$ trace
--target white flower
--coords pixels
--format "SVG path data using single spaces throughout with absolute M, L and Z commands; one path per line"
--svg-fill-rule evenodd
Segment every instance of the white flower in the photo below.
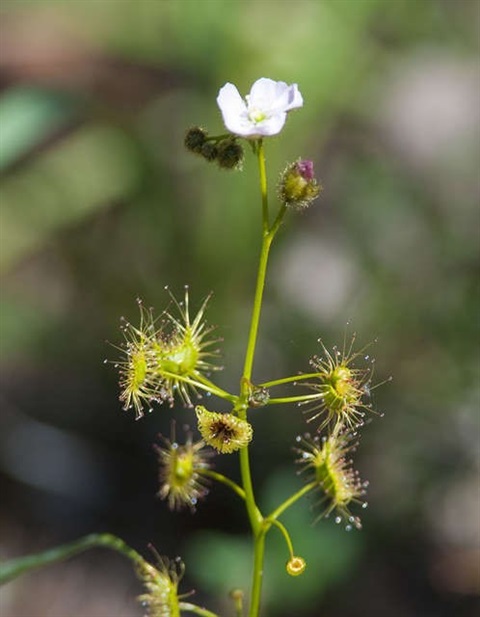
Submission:
M 224 123 L 227 129 L 234 134 L 249 138 L 256 138 L 278 134 L 281 130 L 286 120 L 287 111 L 303 106 L 303 99 L 296 84 L 289 85 L 281 81 L 276 81 L 266 78 L 260 78 L 253 85 L 249 94 L 243 100 L 236 87 L 230 83 L 225 84 L 220 90 L 217 98 L 217 102 L 222 114 Z

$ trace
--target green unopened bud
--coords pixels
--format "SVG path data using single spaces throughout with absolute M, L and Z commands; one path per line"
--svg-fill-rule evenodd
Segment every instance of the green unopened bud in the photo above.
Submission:
M 289 207 L 299 210 L 305 209 L 320 193 L 321 187 L 314 177 L 313 166 L 313 161 L 299 159 L 299 160 L 287 166 L 281 177 L 279 185 L 279 197 L 282 202 Z
M 241 169 L 242 167 L 244 156 L 244 151 L 242 146 L 233 138 L 229 137 L 229 138 L 222 140 L 218 143 L 218 151 L 217 162 L 220 167 L 226 169 Z
M 185 136 L 184 143 L 185 147 L 190 151 L 198 154 L 202 154 L 202 149 L 206 142 L 207 138 L 207 132 L 201 128 L 196 126 L 191 128 L 187 131 Z

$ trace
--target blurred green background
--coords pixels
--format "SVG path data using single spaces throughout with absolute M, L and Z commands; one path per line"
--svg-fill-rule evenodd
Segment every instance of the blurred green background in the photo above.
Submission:
M 478 614 L 480 592 L 479 397 L 478 315 L 480 114 L 479 3 L 474 0 L 55 0 L 3 0 L 0 6 L 1 329 L 0 506 L 1 558 L 16 557 L 96 531 L 114 532 L 147 556 L 150 541 L 163 554 L 183 556 L 187 566 L 184 589 L 197 588 L 197 599 L 226 617 L 233 614 L 223 595 L 233 585 L 244 584 L 251 558 L 244 512 L 237 501 L 217 486 L 195 514 L 172 514 L 157 498 L 156 458 L 151 446 L 159 432 L 169 434 L 172 415 L 179 425 L 193 421 L 192 410 L 159 408 L 139 422 L 120 409 L 115 371 L 103 358 L 115 359 L 120 315 L 137 319 L 136 296 L 160 310 L 168 303 L 165 284 L 179 295 L 188 283 L 194 310 L 212 289 L 208 317 L 224 338 L 222 385 L 235 390 L 242 363 L 258 254 L 260 206 L 255 160 L 248 156 L 242 173 L 222 172 L 183 150 L 184 129 L 199 123 L 214 133 L 223 130 L 215 100 L 219 87 L 230 80 L 245 94 L 261 75 L 300 85 L 305 108 L 290 115 L 283 133 L 266 144 L 271 187 L 286 163 L 300 156 L 313 159 L 325 192 L 309 211 L 288 218 L 273 249 L 254 378 L 260 382 L 306 369 L 321 336 L 329 347 L 356 331 L 361 344 L 375 339 L 376 380 L 395 379 L 374 392 L 377 409 L 386 413 L 366 427 L 356 460 L 363 478 L 371 480 L 363 532 L 347 533 L 328 520 L 311 527 L 315 513 L 303 502 L 286 515 L 297 551 L 310 564 L 304 576 L 290 580 L 284 570 L 285 550 L 272 533 L 265 587 L 265 617 L 468 617 Z M 116 556 L 98 551 L 24 577 L 0 590 L 0 613 L 6 617 L 136 617 L 142 614 L 134 599 L 141 590 L 129 566 Z M 293 437 L 307 428 L 297 407 L 260 410 L 255 418 L 254 477 L 263 504 L 276 504 L 300 483 L 293 464 Z M 237 477 L 235 457 L 217 459 L 217 469 Z

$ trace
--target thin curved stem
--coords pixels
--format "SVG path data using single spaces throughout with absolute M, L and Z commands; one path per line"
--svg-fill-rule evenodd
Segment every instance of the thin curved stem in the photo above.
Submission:
M 223 484 L 228 487 L 236 493 L 241 499 L 245 500 L 245 491 L 237 484 L 232 480 L 222 474 L 210 469 L 204 469 L 199 471 L 200 475 L 211 478 L 216 481 Z
M 290 556 L 290 557 L 294 557 L 293 545 L 289 534 L 286 528 L 280 521 L 276 520 L 272 520 L 271 523 L 277 527 L 281 532 L 286 542 Z
M 302 497 L 312 490 L 318 486 L 317 482 L 313 481 L 303 487 L 298 491 L 287 499 L 270 514 L 264 519 L 273 523 L 280 515 Z
M 76 541 L 53 548 L 43 552 L 14 559 L 0 565 L 0 585 L 8 582 L 25 573 L 44 566 L 65 560 L 89 549 L 96 547 L 102 547 L 117 551 L 137 564 L 144 563 L 143 557 L 119 538 L 111 534 L 91 534 Z

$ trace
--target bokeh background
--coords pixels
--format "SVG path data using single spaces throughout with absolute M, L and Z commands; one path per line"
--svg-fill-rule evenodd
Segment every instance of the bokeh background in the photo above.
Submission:
M 305 213 L 289 216 L 274 247 L 254 376 L 258 382 L 306 369 L 321 336 L 329 347 L 357 331 L 359 345 L 375 340 L 376 380 L 395 379 L 374 391 L 375 405 L 382 413 L 365 430 L 355 462 L 370 486 L 363 531 L 347 533 L 330 520 L 311 526 L 315 511 L 302 502 L 286 516 L 297 550 L 310 564 L 305 576 L 291 580 L 284 571 L 285 547 L 270 534 L 264 605 L 266 617 L 468 617 L 478 614 L 480 589 L 479 400 L 478 312 L 480 115 L 479 3 L 474 0 L 55 0 L 3 0 L 0 9 L 1 324 L 0 511 L 2 559 L 45 549 L 97 530 L 114 532 L 147 556 L 150 542 L 164 555 L 182 555 L 188 567 L 183 589 L 197 588 L 197 600 L 225 616 L 233 614 L 224 594 L 234 585 L 247 585 L 251 557 L 244 511 L 221 487 L 216 487 L 195 514 L 172 514 L 155 496 L 158 487 L 153 445 L 159 432 L 169 435 L 172 416 L 179 426 L 193 421 L 192 410 L 159 408 L 139 422 L 119 407 L 115 369 L 102 361 L 116 358 L 120 316 L 137 319 L 136 297 L 161 310 L 168 302 L 165 284 L 180 296 L 189 283 L 193 308 L 213 289 L 208 318 L 224 339 L 222 385 L 235 390 L 243 359 L 258 254 L 260 208 L 255 160 L 247 156 L 243 172 L 222 172 L 183 150 L 184 129 L 198 123 L 214 133 L 223 130 L 215 100 L 219 87 L 231 80 L 244 94 L 260 75 L 299 84 L 305 108 L 290 115 L 284 132 L 267 143 L 271 187 L 286 163 L 300 156 L 312 159 L 325 188 L 321 198 Z M 1 617 L 137 617 L 142 613 L 134 598 L 141 591 L 129 564 L 117 555 L 98 550 L 11 582 L 0 591 Z M 293 464 L 294 436 L 305 430 L 305 419 L 296 407 L 261 409 L 255 417 L 254 478 L 263 506 L 277 503 L 301 483 Z M 235 457 L 222 457 L 216 468 L 237 477 Z

